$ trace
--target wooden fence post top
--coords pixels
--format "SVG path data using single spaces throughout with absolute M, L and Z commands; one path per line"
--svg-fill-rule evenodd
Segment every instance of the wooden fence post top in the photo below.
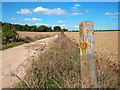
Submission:
M 93 21 L 84 21 L 79 24 L 80 32 L 80 42 L 89 46 L 86 47 L 86 49 L 84 49 L 87 54 L 94 53 L 94 34 L 93 27 L 94 29 L 93 25 Z M 80 45 L 83 46 L 82 50 L 84 47 L 84 45 Z

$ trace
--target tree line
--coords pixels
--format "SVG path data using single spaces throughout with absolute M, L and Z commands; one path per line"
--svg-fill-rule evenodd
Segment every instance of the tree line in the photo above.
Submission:
M 13 28 L 17 31 L 25 31 L 38 32 L 59 32 L 64 31 L 64 32 L 69 30 L 65 28 L 62 29 L 60 26 L 54 26 L 53 30 L 52 27 L 48 27 L 44 25 L 41 25 L 37 27 L 36 25 L 34 26 L 28 26 L 27 24 L 23 25 L 17 24 L 13 24 L 4 22 L 4 23 L 0 22 L 1 23 L 2 23 L 2 27 L 8 27 L 9 25 L 10 29 L 14 29 Z

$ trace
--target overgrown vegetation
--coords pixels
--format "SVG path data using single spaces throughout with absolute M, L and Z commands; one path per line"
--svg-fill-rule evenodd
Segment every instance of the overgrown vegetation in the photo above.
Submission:
M 51 46 L 50 49 L 39 57 L 39 60 L 33 62 L 32 66 L 30 70 L 28 70 L 27 74 L 24 79 L 24 81 L 19 82 L 18 86 L 16 87 L 21 88 L 55 88 L 79 88 L 81 87 L 80 70 L 81 70 L 80 67 L 79 52 L 78 45 L 74 43 L 74 42 L 70 40 L 62 33 L 62 35 L 57 38 Z
M 2 45 L 2 50 L 14 47 L 20 45 L 25 44 L 23 43 L 28 43 L 38 40 L 49 37 L 53 36 L 51 35 L 40 35 L 34 38 L 27 37 L 23 38 L 21 38 L 19 37 L 16 41 L 12 41 L 8 43 Z

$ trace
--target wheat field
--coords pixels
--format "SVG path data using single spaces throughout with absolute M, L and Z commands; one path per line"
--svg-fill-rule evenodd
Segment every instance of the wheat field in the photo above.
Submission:
M 94 42 L 95 49 L 94 51 L 96 55 L 97 67 L 99 69 L 97 69 L 99 77 L 99 84 L 101 88 L 101 86 L 106 87 L 119 87 L 119 78 L 118 80 L 119 76 L 119 67 L 118 52 L 118 31 L 105 31 L 101 32 L 95 32 L 94 34 L 94 38 L 95 44 Z M 70 39 L 79 44 L 79 32 L 65 32 L 65 36 L 66 34 Z

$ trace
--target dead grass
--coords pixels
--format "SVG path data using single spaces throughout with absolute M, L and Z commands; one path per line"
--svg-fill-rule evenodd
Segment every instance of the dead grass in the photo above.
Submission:
M 64 35 L 60 36 L 59 36 L 57 40 L 54 41 L 51 46 L 49 50 L 44 53 L 45 54 L 40 55 L 39 60 L 33 62 L 32 67 L 28 72 L 25 78 L 24 79 L 25 82 L 21 82 L 18 84 L 18 88 L 25 88 L 29 87 L 34 88 L 79 88 L 81 87 L 80 70 L 81 70 L 80 67 L 79 53 L 78 44 L 75 43 L 68 38 Z

